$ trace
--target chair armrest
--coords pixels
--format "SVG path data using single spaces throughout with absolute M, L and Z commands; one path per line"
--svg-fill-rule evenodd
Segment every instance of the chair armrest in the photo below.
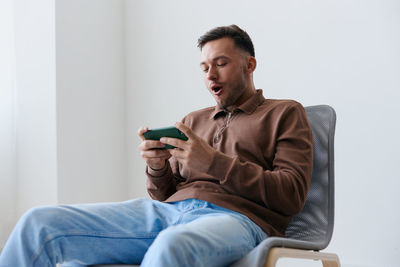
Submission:
M 267 262 L 266 261 L 265 267 L 275 267 L 278 260 L 283 257 L 288 258 L 306 259 L 315 260 L 321 260 L 324 267 L 340 267 L 340 263 L 339 259 L 337 255 L 332 253 L 324 253 L 320 252 L 303 250 L 299 249 L 285 248 L 279 248 L 275 247 L 270 249 Z
M 232 267 L 249 266 L 257 266 L 261 267 L 265 264 L 269 250 L 275 247 L 309 250 L 321 250 L 325 248 L 325 243 L 311 242 L 287 238 L 275 237 L 269 237 L 263 241 L 255 248 L 249 253 L 241 259 L 233 264 Z

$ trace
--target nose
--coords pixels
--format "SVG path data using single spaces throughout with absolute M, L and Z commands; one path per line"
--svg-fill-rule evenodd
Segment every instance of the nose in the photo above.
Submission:
M 215 80 L 218 78 L 217 72 L 215 67 L 210 67 L 207 73 L 207 79 L 210 80 L 214 81 Z

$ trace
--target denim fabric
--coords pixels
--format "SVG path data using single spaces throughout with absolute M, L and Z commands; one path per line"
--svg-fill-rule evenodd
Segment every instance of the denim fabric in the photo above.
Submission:
M 260 228 L 245 216 L 201 200 L 192 199 L 171 203 L 165 203 L 148 199 L 137 199 L 119 203 L 108 203 L 68 205 L 39 207 L 32 209 L 25 214 L 17 224 L 0 256 L 0 266 L 20 267 L 31 266 L 45 267 L 64 262 L 63 266 L 82 266 L 94 264 L 122 263 L 139 264 L 143 266 L 226 266 L 244 256 L 267 236 Z

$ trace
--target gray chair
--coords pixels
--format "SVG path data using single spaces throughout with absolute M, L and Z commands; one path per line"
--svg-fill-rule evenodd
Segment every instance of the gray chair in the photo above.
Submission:
M 306 112 L 313 131 L 314 147 L 314 162 L 311 185 L 305 205 L 302 211 L 293 218 L 286 231 L 284 238 L 272 237 L 265 240 L 243 258 L 232 266 L 265 266 L 270 267 L 274 266 L 280 257 L 299 258 L 303 258 L 322 261 L 324 267 L 340 266 L 339 257 L 335 254 L 322 253 L 318 251 L 325 249 L 329 244 L 333 232 L 334 218 L 334 138 L 336 119 L 336 114 L 332 107 L 325 105 L 314 106 L 306 107 Z
M 284 238 L 274 237 L 268 238 L 262 242 L 242 259 L 233 264 L 234 267 L 243 266 L 263 266 L 270 267 L 274 266 L 280 257 L 303 258 L 322 261 L 324 267 L 329 267 L 340 266 L 339 257 L 335 254 L 318 252 L 328 247 L 333 232 L 334 216 L 334 138 L 336 119 L 336 115 L 334 109 L 326 105 L 314 106 L 306 107 L 306 112 L 313 131 L 314 147 L 314 164 L 310 188 L 304 208 L 298 215 L 294 217 L 288 227 Z M 118 265 L 103 265 L 109 267 Z

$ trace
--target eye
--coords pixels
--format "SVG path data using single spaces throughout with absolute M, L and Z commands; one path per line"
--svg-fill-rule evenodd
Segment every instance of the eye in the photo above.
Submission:
M 227 65 L 227 62 L 221 62 L 216 64 L 218 65 L 216 66 L 221 67 Z
M 202 70 L 205 74 L 206 73 L 208 72 L 208 68 L 202 68 Z

